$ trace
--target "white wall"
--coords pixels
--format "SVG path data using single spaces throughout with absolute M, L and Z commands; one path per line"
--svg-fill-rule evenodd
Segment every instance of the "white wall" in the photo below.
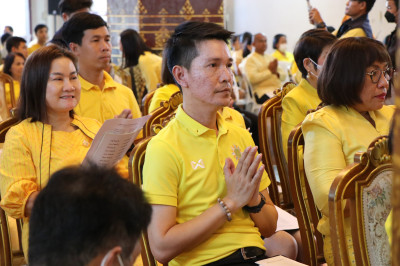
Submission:
M 279 33 L 287 34 L 288 40 L 288 49 L 292 51 L 296 42 L 302 33 L 314 27 L 308 21 L 308 12 L 307 5 L 305 0 L 224 0 L 226 17 L 226 25 L 228 29 L 234 31 L 239 34 L 248 31 L 254 34 L 260 32 L 265 33 L 268 39 L 268 53 L 272 53 L 272 42 L 273 36 Z M 310 0 L 311 4 L 319 10 L 326 24 L 334 27 L 338 29 L 344 16 L 345 7 L 347 0 Z M 388 24 L 384 16 L 386 9 L 385 5 L 386 0 L 376 0 L 375 4 L 369 15 L 369 17 L 374 36 L 381 41 L 395 28 L 395 23 Z

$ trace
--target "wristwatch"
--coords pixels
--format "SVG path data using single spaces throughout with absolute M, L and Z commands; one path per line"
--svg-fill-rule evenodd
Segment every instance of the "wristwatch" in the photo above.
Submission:
M 321 22 L 317 24 L 316 23 L 316 28 L 326 28 L 326 26 L 325 22 L 321 21 L 323 22 Z
M 243 209 L 250 213 L 259 213 L 264 205 L 265 205 L 266 201 L 265 197 L 264 196 L 260 191 L 259 194 L 261 196 L 261 200 L 259 204 L 255 206 L 249 207 L 251 206 L 247 206 L 247 205 L 243 207 Z

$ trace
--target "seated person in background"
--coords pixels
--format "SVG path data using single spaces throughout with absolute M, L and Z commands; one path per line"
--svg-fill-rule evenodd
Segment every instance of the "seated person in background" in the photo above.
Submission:
M 140 103 L 144 95 L 148 92 L 154 91 L 159 83 L 161 83 L 161 70 L 162 58 L 154 53 L 145 43 L 139 34 L 135 30 L 131 29 L 127 29 L 120 34 L 120 48 L 122 53 L 123 61 L 123 68 L 127 68 L 132 67 L 138 65 L 146 83 L 147 92 L 136 91 L 139 97 L 140 95 Z
M 20 84 L 22 76 L 22 74 L 25 62 L 25 57 L 20 53 L 9 53 L 5 59 L 3 72 L 6 74 L 10 75 L 13 79 L 13 84 L 15 101 L 17 104 L 20 93 Z M 6 100 L 6 101 L 8 108 L 11 108 L 11 101 L 10 88 L 9 84 L 5 84 Z
M 240 41 L 242 45 L 243 48 L 242 59 L 246 58 L 251 52 L 252 50 L 252 39 L 253 37 L 251 33 L 249 32 L 244 32 L 244 33 L 240 35 Z
M 28 54 L 27 47 L 25 39 L 24 39 L 20 37 L 16 37 L 12 36 L 13 37 L 9 37 L 6 42 L 6 46 L 7 54 L 12 53 L 21 53 L 26 59 L 28 56 Z M 4 63 L 3 65 L 0 65 L 0 71 L 3 71 L 4 67 Z
M 99 15 L 82 12 L 75 15 L 65 23 L 63 34 L 64 40 L 68 43 L 71 50 L 78 58 L 79 72 L 79 79 L 82 86 L 81 100 L 74 110 L 79 115 L 96 119 L 102 123 L 106 120 L 116 117 L 123 118 L 137 118 L 142 116 L 137 102 L 131 90 L 125 86 L 114 81 L 111 77 L 105 70 L 110 65 L 111 51 L 110 35 L 106 23 Z
M 264 170 L 264 166 L 260 166 L 261 158 L 248 132 L 234 123 L 228 122 L 217 112 L 230 103 L 233 78 L 231 66 L 232 61 L 226 42 L 232 33 L 213 23 L 190 21 L 178 26 L 166 45 L 168 68 L 181 88 L 183 95 L 183 103 L 178 109 L 175 118 L 151 140 L 147 148 L 144 169 L 143 187 L 153 208 L 153 216 L 148 232 L 153 254 L 162 264 L 170 261 L 168 265 L 254 265 L 254 261 L 265 257 L 265 249 L 261 235 L 268 237 L 274 234 L 276 229 L 277 213 L 269 197 L 267 189 L 270 182 Z
M 305 169 L 308 181 L 316 203 L 323 216 L 319 222 L 317 228 L 324 236 L 324 255 L 329 266 L 333 261 L 329 224 L 328 194 L 332 183 L 336 176 L 347 166 L 354 163 L 354 156 L 356 152 L 365 152 L 372 141 L 379 136 L 388 134 L 391 120 L 394 110 L 394 106 L 388 106 L 384 105 L 386 94 L 393 75 L 393 71 L 390 57 L 385 47 L 378 41 L 360 36 L 359 38 L 348 38 L 337 41 L 330 50 L 318 79 L 318 94 L 323 103 L 328 106 L 306 116 L 302 126 L 305 143 L 304 157 Z M 350 220 L 347 216 L 346 240 L 351 246 Z M 354 252 L 351 248 L 348 253 L 355 266 Z
M 83 12 L 90 12 L 90 9 L 94 1 L 90 0 L 60 0 L 58 6 L 61 16 L 64 22 L 63 26 L 55 33 L 50 43 L 57 45 L 63 48 L 69 49 L 69 45 L 68 44 L 64 39 L 62 33 L 65 22 L 69 20 L 73 15 Z
M 88 151 L 95 135 L 101 126 L 97 120 L 76 116 L 73 110 L 79 101 L 81 88 L 78 77 L 76 59 L 73 54 L 54 45 L 39 49 L 28 58 L 22 78 L 20 99 L 17 111 L 17 116 L 21 122 L 11 128 L 7 133 L 0 160 L 0 186 L 2 198 L 0 205 L 8 215 L 14 218 L 24 218 L 24 224 L 22 232 L 22 241 L 25 257 L 27 254 L 29 219 L 34 201 L 39 191 L 46 185 L 51 174 L 56 171 L 66 166 L 80 164 Z M 121 163 L 117 166 L 120 173 L 127 177 L 127 167 Z
M 35 51 L 36 50 L 44 46 L 45 46 L 46 43 L 48 38 L 48 27 L 44 24 L 37 24 L 34 29 L 36 38 L 36 43 L 35 43 L 28 48 L 28 53 L 29 55 Z
M 35 202 L 30 220 L 29 251 L 29 265 L 35 266 L 68 265 L 109 265 L 132 265 L 140 250 L 140 241 L 141 231 L 146 229 L 150 221 L 151 215 L 151 206 L 147 203 L 141 190 L 133 184 L 123 179 L 113 170 L 91 166 L 89 167 L 70 167 L 55 172 L 51 177 L 48 184 L 39 194 Z
M 283 109 L 281 124 L 282 144 L 286 159 L 287 159 L 287 146 L 290 133 L 297 125 L 303 121 L 307 114 L 308 110 L 317 108 L 317 107 L 321 102 L 317 92 L 317 86 L 318 76 L 324 63 L 326 57 L 332 45 L 336 40 L 335 36 L 324 30 L 318 29 L 312 29 L 302 34 L 296 45 L 294 52 L 296 63 L 302 75 L 302 78 L 298 86 L 292 89 L 282 100 L 282 111 Z
M 368 18 L 368 14 L 372 8 L 376 0 L 349 0 L 346 2 L 345 15 L 350 17 L 341 24 L 339 30 L 332 32 L 338 39 L 350 37 L 366 37 L 373 38 L 373 35 L 370 23 Z M 309 12 L 309 19 L 310 23 L 314 25 L 318 28 L 328 30 L 326 25 L 321 16 L 317 8 L 312 8 Z
M 247 58 L 243 60 L 240 66 L 242 74 L 246 76 L 251 85 L 255 95 L 257 103 L 261 104 L 273 96 L 273 92 L 277 89 L 281 87 L 281 80 L 285 80 L 286 76 L 285 72 L 280 68 L 278 67 L 278 63 L 276 59 L 270 55 L 264 53 L 267 49 L 267 39 L 265 35 L 260 32 L 253 37 L 253 45 L 255 49 Z
M 294 61 L 294 55 L 291 53 L 287 51 L 287 39 L 286 35 L 282 34 L 278 34 L 274 36 L 273 43 L 273 49 L 275 49 L 274 53 L 271 55 L 274 57 L 279 61 L 285 61 L 291 63 Z
M 6 44 L 7 39 L 11 37 L 11 34 L 7 33 L 5 33 L 1 35 L 0 52 L 0 64 L 2 64 L 3 60 L 6 56 L 7 55 Z

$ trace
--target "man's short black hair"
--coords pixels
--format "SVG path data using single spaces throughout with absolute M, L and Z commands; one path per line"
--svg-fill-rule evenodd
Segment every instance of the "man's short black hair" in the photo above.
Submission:
M 227 43 L 233 32 L 227 30 L 218 24 L 206 22 L 192 21 L 187 21 L 176 27 L 174 32 L 166 44 L 167 54 L 166 56 L 168 69 L 172 74 L 172 70 L 175 65 L 180 65 L 189 70 L 191 65 L 192 60 L 198 56 L 196 44 L 202 41 L 215 39 L 217 40 L 221 40 Z
M 8 38 L 6 44 L 6 49 L 8 53 L 10 53 L 12 49 L 12 47 L 17 48 L 19 47 L 21 42 L 26 43 L 26 40 L 20 37 L 15 36 L 11 36 L 13 37 Z
M 34 31 L 36 35 L 38 31 L 43 28 L 47 28 L 48 29 L 47 25 L 43 24 L 39 24 L 35 26 Z
M 372 8 L 374 5 L 376 0 L 357 0 L 360 2 L 366 2 L 366 13 L 369 13 Z M 399 1 L 397 0 L 394 2 Z
M 72 43 L 70 42 L 80 45 L 82 44 L 82 39 L 84 35 L 84 31 L 90 29 L 96 29 L 104 26 L 108 27 L 106 22 L 98 15 L 85 12 L 81 12 L 73 16 L 64 24 L 62 33 L 63 37 L 67 44 Z
M 39 194 L 35 201 L 30 219 L 29 238 L 29 265 L 86 265 L 97 256 L 106 253 L 117 245 L 122 248 L 121 256 L 126 266 L 143 229 L 147 228 L 151 217 L 151 207 L 147 202 L 140 188 L 120 177 L 114 169 L 106 169 L 95 166 L 88 167 L 71 167 L 60 170 L 52 175 L 47 185 Z
M 91 0 L 61 0 L 58 6 L 61 13 L 65 13 L 68 15 L 77 11 L 81 9 L 86 8 L 90 9 L 93 3 L 93 1 Z
M 309 58 L 315 62 L 318 62 L 318 58 L 319 58 L 324 48 L 329 45 L 331 45 L 338 39 L 334 35 L 325 30 L 319 29 L 312 29 L 303 33 L 296 44 L 294 51 L 294 56 L 296 64 L 298 68 L 302 75 L 302 78 L 306 78 L 308 73 L 304 66 L 303 61 L 305 58 Z M 314 68 L 316 71 L 316 67 L 314 64 Z

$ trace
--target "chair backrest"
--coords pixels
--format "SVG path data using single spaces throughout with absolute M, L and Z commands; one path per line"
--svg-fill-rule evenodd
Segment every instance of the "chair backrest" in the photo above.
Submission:
M 4 143 L 6 134 L 11 127 L 18 123 L 18 118 L 12 117 L 9 118 L 0 122 L 0 144 L 2 144 Z
M 161 107 L 154 110 L 151 114 L 151 116 L 146 123 L 143 128 L 143 136 L 144 138 L 156 135 L 165 125 L 164 120 L 170 120 L 170 115 L 174 113 L 178 107 L 183 101 L 183 97 L 180 91 L 173 94 L 168 101 L 162 102 Z
M 263 161 L 267 172 L 271 181 L 271 185 L 269 187 L 270 196 L 275 205 L 287 210 L 293 208 L 293 202 L 291 198 L 289 183 L 289 176 L 287 164 L 284 154 L 282 144 L 281 128 L 282 106 L 282 99 L 288 92 L 296 86 L 296 83 L 288 82 L 281 89 L 276 91 L 276 96 L 273 97 L 265 102 L 261 107 L 258 117 L 259 143 L 260 150 L 263 155 Z M 280 183 L 282 191 L 282 198 L 280 195 L 278 188 L 278 183 Z
M 288 146 L 288 165 L 290 180 L 290 185 L 294 206 L 298 221 L 303 245 L 303 256 L 305 264 L 315 266 L 319 265 L 325 262 L 325 259 L 323 253 L 323 238 L 321 234 L 317 229 L 318 222 L 322 216 L 315 203 L 313 197 L 306 175 L 304 167 L 303 153 L 305 144 L 301 127 L 299 124 L 289 135 Z
M 394 169 L 391 163 L 391 156 L 389 155 L 388 140 L 386 136 L 381 136 L 373 141 L 366 152 L 361 152 L 356 154 L 354 160 L 354 164 L 348 166 L 336 177 L 330 189 L 329 198 L 329 217 L 331 228 L 332 247 L 335 261 L 335 265 L 350 265 L 347 243 L 345 236 L 345 212 L 344 208 L 347 200 L 349 206 L 351 226 L 351 232 L 356 263 L 358 265 L 391 265 L 390 247 L 384 225 L 392 207 L 391 203 L 392 183 Z
M 14 91 L 14 85 L 12 77 L 2 72 L 0 72 L 0 115 L 3 120 L 8 118 L 12 116 L 10 111 L 11 109 L 16 107 L 16 101 Z M 9 95 L 11 102 L 11 106 L 8 106 L 6 101 L 6 97 L 7 93 L 5 88 L 6 84 L 9 86 L 10 90 Z
M 144 163 L 146 149 L 151 137 L 144 139 L 135 146 L 130 155 L 129 164 L 129 181 L 132 182 L 141 188 L 143 178 L 142 177 L 142 171 Z M 147 231 L 148 230 L 142 231 L 141 240 L 141 253 L 143 264 L 145 266 L 158 266 L 157 262 L 151 252 Z
M 155 90 L 153 91 L 148 93 L 143 97 L 142 102 L 141 110 L 143 115 L 145 115 L 149 114 L 149 109 L 151 102 L 152 99 L 154 95 L 155 91 Z
M 245 106 L 244 107 L 245 110 L 252 113 L 256 114 L 258 113 L 260 109 L 260 105 L 258 104 L 257 104 L 253 90 L 251 86 L 251 84 L 246 75 L 243 71 L 242 73 L 242 81 L 240 85 L 241 87 L 245 92 L 245 98 L 243 102 Z

